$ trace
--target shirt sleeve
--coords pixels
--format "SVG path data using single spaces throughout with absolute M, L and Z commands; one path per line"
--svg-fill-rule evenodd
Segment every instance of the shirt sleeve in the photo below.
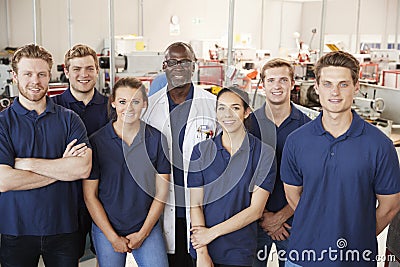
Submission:
M 188 174 L 187 179 L 187 183 L 188 187 L 200 187 L 204 185 L 204 178 L 203 178 L 201 154 L 199 148 L 199 144 L 197 144 L 193 149 L 189 166 Z
M 387 145 L 380 148 L 380 151 L 378 152 L 378 156 L 376 165 L 377 167 L 374 180 L 374 189 L 376 194 L 385 195 L 395 194 L 400 192 L 400 173 L 399 160 L 395 148 L 392 143 L 386 142 Z
M 0 126 L 0 164 L 8 165 L 12 167 L 14 166 L 15 162 L 15 152 L 12 146 L 12 141 L 6 129 L 1 125 Z M 0 121 L 1 124 L 3 122 L 1 121 Z
M 284 183 L 295 186 L 302 186 L 303 184 L 303 178 L 297 164 L 295 153 L 295 145 L 292 140 L 291 135 L 289 135 L 285 143 L 282 155 L 280 170 L 281 179 Z
M 58 95 L 50 97 L 51 100 L 56 104 L 61 105 L 60 101 L 61 97 L 61 94 Z
M 91 137 L 90 141 L 92 149 L 92 167 L 90 175 L 87 179 L 92 180 L 96 180 L 100 178 L 100 167 L 98 157 L 98 152 L 96 144 L 94 139 L 92 138 Z
M 273 191 L 276 178 L 276 166 L 275 153 L 274 149 L 270 146 L 260 142 L 260 150 L 256 153 L 260 153 L 259 160 L 255 163 L 257 167 L 256 167 L 253 179 L 254 183 L 258 186 L 271 193 Z M 252 157 L 255 158 L 257 157 Z
M 71 142 L 72 140 L 77 139 L 77 144 L 86 143 L 87 146 L 90 147 L 89 138 L 88 140 L 86 128 L 83 122 L 80 118 L 75 112 L 71 111 L 70 110 L 71 118 L 70 133 L 68 137 L 67 144 Z
M 245 120 L 244 123 L 245 127 L 249 133 L 250 133 L 260 139 L 259 134 L 259 130 L 255 124 L 255 116 L 253 111 Z
M 159 174 L 170 174 L 171 172 L 171 165 L 169 160 L 168 159 L 168 152 L 169 154 L 168 143 L 166 138 L 161 132 L 159 141 L 160 140 L 158 144 L 157 155 L 157 160 L 156 169 Z

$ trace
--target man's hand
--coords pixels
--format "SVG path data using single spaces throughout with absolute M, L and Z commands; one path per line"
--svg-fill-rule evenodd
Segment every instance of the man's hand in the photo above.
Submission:
M 64 152 L 63 157 L 63 158 L 70 157 L 81 157 L 85 155 L 86 154 L 87 146 L 85 143 L 83 143 L 76 145 L 77 139 L 74 139 L 68 144 Z
M 263 212 L 263 216 L 260 218 L 260 222 L 259 223 L 265 232 L 271 232 L 273 233 L 277 231 L 280 229 L 285 221 L 279 214 L 279 213 L 270 212 L 266 210 Z
M 280 241 L 286 240 L 290 235 L 289 231 L 286 229 L 291 229 L 291 226 L 286 223 L 284 223 L 278 230 L 272 233 L 273 232 L 269 232 L 267 233 L 273 240 Z

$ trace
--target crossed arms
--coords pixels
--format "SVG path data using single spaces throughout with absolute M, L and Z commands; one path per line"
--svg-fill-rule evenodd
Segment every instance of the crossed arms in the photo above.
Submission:
M 77 140 L 75 139 L 67 145 L 62 158 L 53 159 L 31 158 L 16 158 L 14 167 L 4 164 L 0 164 L 0 192 L 23 190 L 28 190 L 43 187 L 58 181 L 72 181 L 80 179 L 86 179 L 90 173 L 92 161 L 92 151 L 84 143 L 76 145 Z

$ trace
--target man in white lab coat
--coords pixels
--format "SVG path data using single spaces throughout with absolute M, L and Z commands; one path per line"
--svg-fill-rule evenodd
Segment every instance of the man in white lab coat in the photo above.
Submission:
M 192 266 L 192 260 L 188 252 L 190 221 L 189 205 L 190 201 L 189 191 L 187 187 L 187 171 L 193 146 L 211 136 L 215 133 L 215 107 L 216 99 L 214 95 L 192 84 L 192 78 L 195 67 L 196 57 L 190 45 L 182 42 L 177 42 L 170 45 L 166 50 L 163 66 L 168 82 L 166 86 L 150 97 L 148 109 L 143 118 L 147 123 L 161 131 L 168 139 L 170 161 L 172 165 L 172 176 L 168 201 L 165 207 L 163 218 L 163 224 L 168 253 L 169 265 L 182 267 L 187 266 Z

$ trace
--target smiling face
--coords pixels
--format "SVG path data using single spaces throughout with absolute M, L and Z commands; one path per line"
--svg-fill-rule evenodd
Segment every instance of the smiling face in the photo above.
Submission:
M 359 83 L 354 84 L 350 69 L 343 67 L 338 67 L 331 66 L 327 67 L 323 67 L 320 72 L 320 77 L 319 82 L 315 86 L 317 94 L 319 95 L 320 103 L 324 111 L 333 114 L 340 114 L 344 113 L 351 112 L 351 106 L 353 102 L 354 95 L 358 92 L 359 88 Z
M 192 76 L 194 69 L 194 56 L 188 47 L 182 45 L 179 46 L 173 46 L 167 51 L 163 65 L 163 68 L 166 74 L 169 89 L 178 88 L 191 83 Z M 171 62 L 176 63 L 177 60 L 179 63 L 172 66 Z
M 123 86 L 118 88 L 115 92 L 115 98 L 113 102 L 111 102 L 112 107 L 116 109 L 115 110 L 117 115 L 117 123 L 126 124 L 134 124 L 139 122 L 141 115 L 143 109 L 147 107 L 147 102 L 144 101 L 142 93 L 140 89 L 128 87 L 127 86 Z
M 90 56 L 77 57 L 69 59 L 69 65 L 68 69 L 64 69 L 66 75 L 69 80 L 71 90 L 77 91 L 81 93 L 86 93 L 90 92 L 94 89 L 98 75 L 98 70 L 96 67 L 95 61 L 93 57 L 89 55 Z
M 23 57 L 17 64 L 18 69 L 18 73 L 13 72 L 13 77 L 19 89 L 20 97 L 21 104 L 27 103 L 31 104 L 35 102 L 45 101 L 45 97 L 48 90 L 49 83 L 50 79 L 50 69 L 49 65 L 45 60 L 38 58 L 29 58 Z
M 232 92 L 226 92 L 218 97 L 216 114 L 218 123 L 220 124 L 224 132 L 229 134 L 236 133 L 241 132 L 239 131 L 244 131 L 244 127 L 243 123 L 245 118 L 249 115 L 250 109 L 245 107 L 242 99 L 236 94 Z
M 294 85 L 294 81 L 291 79 L 289 67 L 283 66 L 281 67 L 269 68 L 264 71 L 264 78 L 263 80 L 264 90 L 266 94 L 266 99 L 270 104 L 274 105 L 278 105 L 290 102 L 290 93 Z

